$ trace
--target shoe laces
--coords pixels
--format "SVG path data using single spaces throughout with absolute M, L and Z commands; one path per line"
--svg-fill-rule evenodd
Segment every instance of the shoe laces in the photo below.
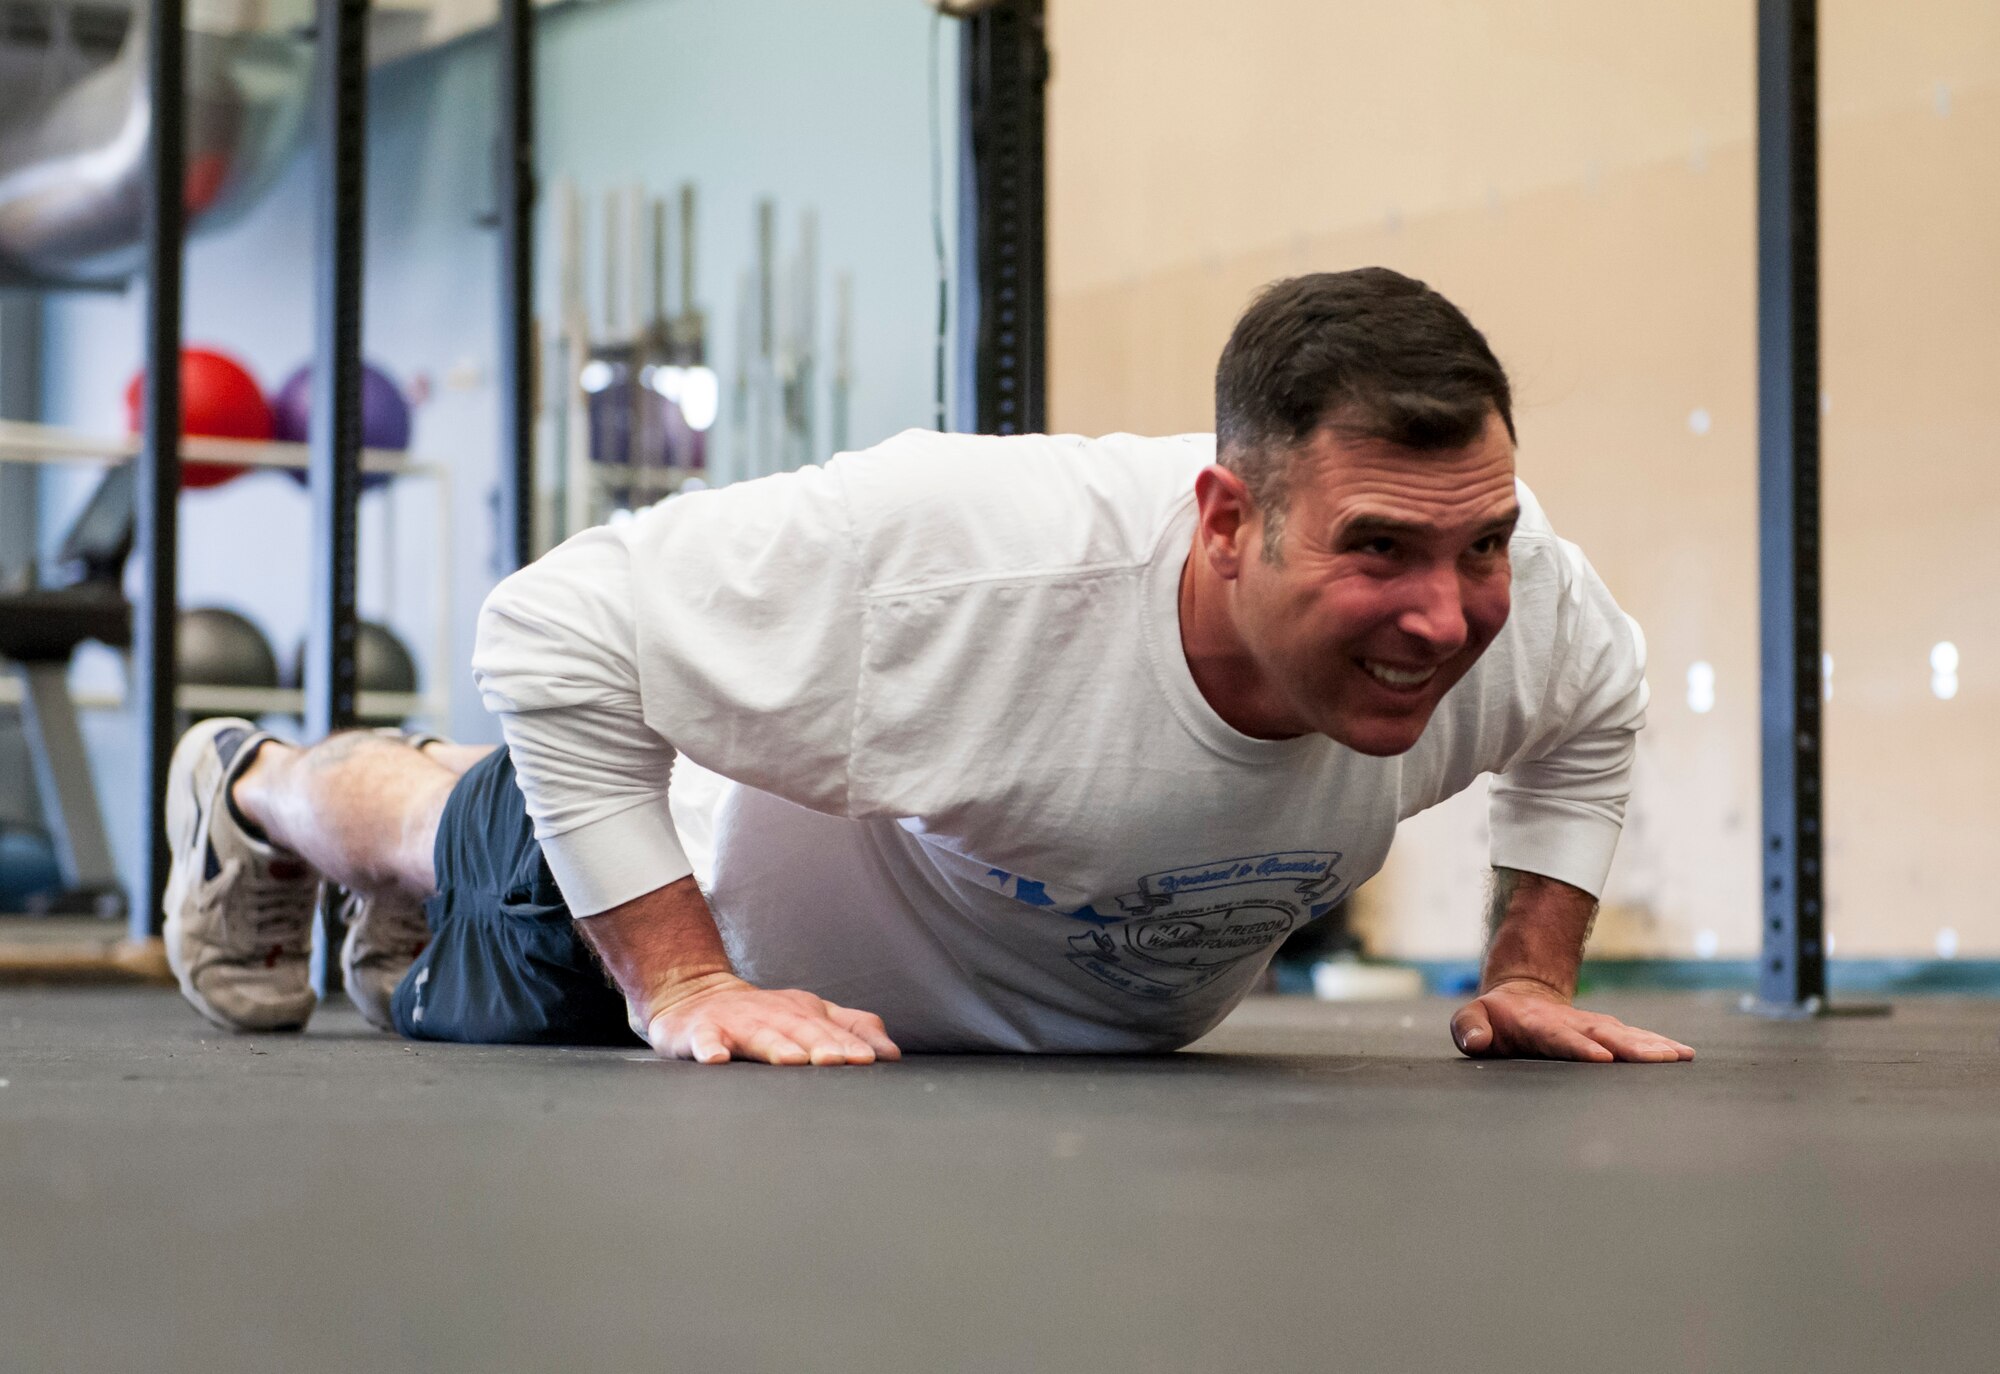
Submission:
M 277 860 L 268 867 L 232 860 L 240 866 L 230 892 L 231 915 L 240 915 L 254 943 L 285 949 L 304 949 L 309 941 L 316 879 L 310 878 L 310 870 L 296 860 Z

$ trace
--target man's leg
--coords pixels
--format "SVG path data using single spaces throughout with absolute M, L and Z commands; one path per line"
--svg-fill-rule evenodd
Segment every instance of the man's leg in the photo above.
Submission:
M 176 868 L 168 899 L 168 953 L 190 1002 L 218 1023 L 254 1030 L 301 1026 L 313 1004 L 304 969 L 313 893 L 320 876 L 351 891 L 347 909 L 359 915 L 341 955 L 352 997 L 372 1024 L 416 1037 L 491 1043 L 635 1043 L 624 1004 L 586 948 L 543 859 L 505 752 L 423 741 L 423 754 L 402 739 L 355 732 L 304 749 L 277 741 L 243 721 L 206 722 L 191 730 L 176 753 L 176 795 L 193 799 L 172 829 Z
M 379 732 L 339 734 L 308 750 L 267 744 L 234 785 L 238 806 L 287 850 L 298 854 L 335 884 L 334 908 L 345 933 L 340 952 L 340 967 L 346 993 L 366 1020 L 380 1030 L 394 1030 L 391 1005 L 394 990 L 432 938 L 423 904 L 439 884 L 433 861 L 438 823 L 451 788 L 465 771 L 492 752 L 492 746 L 461 746 L 434 736 Z
M 369 731 L 340 732 L 309 748 L 267 740 L 235 778 L 230 793 L 240 813 L 274 846 L 300 858 L 326 880 L 369 897 L 399 897 L 420 902 L 436 889 L 433 855 L 438 820 L 458 773 L 407 743 Z
M 428 942 L 385 998 L 384 1017 L 395 1031 L 413 1038 L 481 1043 L 636 1044 L 623 998 L 609 983 L 574 923 L 541 851 L 505 750 L 479 757 L 457 781 L 437 823 L 434 856 L 438 893 L 427 901 Z
M 398 737 L 345 733 L 307 750 L 283 743 L 244 719 L 200 721 L 182 737 L 172 761 L 167 819 L 173 860 L 166 903 L 167 956 L 191 1004 L 224 1027 L 254 1030 L 294 1029 L 304 1024 L 315 1003 L 308 972 L 312 920 L 323 872 L 401 920 L 400 938 L 374 942 L 407 964 L 426 938 L 421 902 L 434 880 L 425 843 L 457 772 L 482 752 L 436 743 L 441 758 L 428 758 Z M 398 919 L 373 922 L 375 933 L 398 934 Z
M 372 1025 L 423 1038 L 499 1043 L 631 1043 L 626 1008 L 583 943 L 543 859 L 508 759 L 488 747 L 419 740 L 358 733 L 338 735 L 308 750 L 270 744 L 242 773 L 234 793 L 242 810 L 276 842 L 361 899 L 347 906 L 355 918 L 342 959 L 350 995 Z M 370 937 L 357 958 L 356 935 Z
M 308 974 L 312 925 L 323 874 L 367 894 L 394 898 L 421 915 L 421 895 L 433 878 L 420 838 L 431 831 L 454 774 L 400 742 L 369 735 L 340 735 L 308 750 L 285 744 L 246 720 L 221 718 L 199 721 L 178 742 L 169 770 L 167 826 L 172 858 L 164 910 L 166 955 L 186 997 L 204 1015 L 222 1026 L 250 1030 L 292 1030 L 304 1025 L 316 1002 Z

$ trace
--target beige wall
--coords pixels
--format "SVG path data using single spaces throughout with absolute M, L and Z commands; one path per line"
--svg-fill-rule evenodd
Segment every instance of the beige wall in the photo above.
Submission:
M 1633 810 L 1595 946 L 1600 952 L 1747 955 L 1757 943 L 1753 0 L 1409 0 L 1395 5 L 1347 0 L 1053 0 L 1050 110 L 1052 427 L 1085 432 L 1208 429 L 1213 361 L 1235 315 L 1259 284 L 1295 271 L 1383 263 L 1432 281 L 1480 323 L 1515 377 L 1523 475 L 1649 634 L 1655 706 L 1642 747 Z M 1926 956 L 1949 926 L 1962 956 L 2000 955 L 2000 903 L 1983 860 L 2000 839 L 2000 720 L 2000 411 L 1992 399 L 2000 366 L 2000 4 L 1829 0 L 1823 11 L 1827 647 L 1836 661 L 1828 713 L 1830 927 L 1839 955 Z M 1484 806 L 1471 796 L 1410 823 L 1365 912 L 1385 952 L 1448 957 L 1477 948 Z M 1963 652 L 1959 695 L 1943 702 L 1929 691 L 1928 647 L 1947 638 Z M 1697 659 L 1715 665 L 1718 701 L 1705 716 L 1689 709 L 1685 674 Z

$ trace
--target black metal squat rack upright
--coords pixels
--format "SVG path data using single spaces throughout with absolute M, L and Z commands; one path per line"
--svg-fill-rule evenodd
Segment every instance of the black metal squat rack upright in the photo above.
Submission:
M 1762 847 L 1762 950 L 1752 1011 L 1776 1017 L 1885 1013 L 1880 1005 L 1830 1005 L 1827 996 L 1824 893 L 1820 314 L 1817 0 L 1757 0 L 1757 155 L 1759 512 Z
M 993 434 L 1036 433 L 1046 429 L 1045 176 L 1045 87 L 1049 72 L 1044 0 L 1005 0 L 966 19 L 961 51 L 964 108 L 973 158 L 967 173 L 974 210 L 969 229 L 976 263 L 977 311 L 973 364 L 976 429 Z
M 139 729 L 141 862 L 127 911 L 132 939 L 143 940 L 159 936 L 169 860 L 165 823 L 167 769 L 174 741 L 178 532 L 177 501 L 180 482 L 180 353 L 185 215 L 183 199 L 185 103 L 183 86 L 184 0 L 153 0 L 149 13 L 148 81 L 153 109 L 144 226 L 147 272 L 144 321 L 145 382 L 142 447 L 136 461 L 135 548 L 143 570 L 134 607 L 130 697 Z

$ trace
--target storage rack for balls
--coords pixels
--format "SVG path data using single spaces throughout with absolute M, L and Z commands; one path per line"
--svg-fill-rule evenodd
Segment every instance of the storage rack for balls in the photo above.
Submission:
M 411 459 L 400 451 L 363 449 L 360 472 L 434 485 L 434 558 L 428 573 L 431 601 L 428 662 L 448 665 L 452 653 L 451 574 L 453 555 L 452 480 L 449 462 Z M 137 438 L 95 436 L 44 424 L 0 420 L 0 463 L 102 467 L 135 458 L 139 445 Z M 304 687 L 237 687 L 179 681 L 172 698 L 175 712 L 305 716 Z M 179 441 L 184 460 L 226 464 L 256 470 L 306 470 L 310 449 L 301 444 L 188 436 Z M 358 718 L 419 717 L 440 727 L 451 719 L 457 674 L 439 668 L 419 692 L 357 692 L 354 705 Z M 124 710 L 129 703 L 122 692 L 87 690 L 74 695 L 75 705 L 84 710 Z M 0 706 L 18 705 L 22 690 L 11 675 L 0 675 Z

